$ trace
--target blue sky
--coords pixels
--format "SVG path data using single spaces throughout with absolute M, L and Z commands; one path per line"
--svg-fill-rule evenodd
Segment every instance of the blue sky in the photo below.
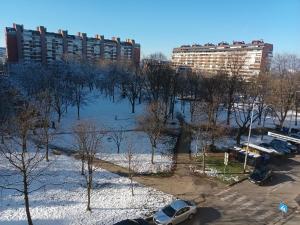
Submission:
M 85 32 L 90 36 L 97 34 L 102 34 L 107 38 L 118 35 L 121 39 L 132 38 L 142 45 L 142 55 L 160 51 L 170 57 L 172 48 L 185 44 L 197 43 L 202 44 L 209 42 L 216 43 L 222 41 L 244 40 L 248 42 L 254 39 L 262 39 L 266 42 L 274 43 L 274 53 L 294 53 L 300 55 L 300 0 L 191 0 L 85 0 L 16 0 L 12 1 L 4 0 L 0 4 L 1 8 L 0 17 L 0 47 L 5 45 L 4 26 L 12 26 L 13 22 L 22 24 L 28 29 L 34 29 L 39 25 L 44 25 L 48 31 L 56 31 L 60 29 L 67 29 L 70 34 L 74 34 L 79 31 Z

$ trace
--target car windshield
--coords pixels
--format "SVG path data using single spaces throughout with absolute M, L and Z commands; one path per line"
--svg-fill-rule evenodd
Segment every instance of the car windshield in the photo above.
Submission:
M 166 207 L 161 210 L 168 216 L 171 217 L 173 217 L 176 212 L 177 211 L 170 206 L 166 206 Z

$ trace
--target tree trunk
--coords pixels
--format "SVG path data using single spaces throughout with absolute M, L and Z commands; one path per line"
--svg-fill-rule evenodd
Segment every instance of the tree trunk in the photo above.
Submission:
M 48 133 L 46 136 L 46 161 L 49 162 L 49 142 Z
M 281 118 L 283 119 L 279 119 L 279 123 L 281 124 L 279 124 L 281 129 L 283 129 L 284 124 L 284 120 L 286 119 Z
M 117 144 L 117 152 L 119 155 L 120 151 L 120 146 L 121 145 Z
M 87 199 L 88 197 L 87 202 L 87 211 L 91 211 L 91 205 L 90 207 L 91 200 L 91 196 L 92 180 L 92 175 L 89 171 L 88 179 L 87 190 Z
M 59 109 L 58 114 L 58 123 L 60 123 L 61 119 L 61 111 Z
M 132 156 L 129 156 L 129 164 L 128 171 L 130 180 L 130 184 L 132 196 L 134 196 L 133 185 L 133 177 L 131 167 L 131 158 L 130 157 Z
M 227 125 L 230 125 L 230 121 L 231 111 L 231 104 L 228 104 L 227 109 Z
M 28 225 L 33 225 L 32 219 L 31 218 L 30 209 L 29 200 L 28 187 L 27 176 L 26 171 L 23 171 L 23 181 L 24 195 L 25 207 L 27 219 Z
M 263 118 L 263 123 L 262 128 L 263 130 L 265 126 L 265 122 L 266 120 L 267 114 L 265 114 Z M 261 136 L 261 140 L 263 140 L 264 136 L 264 132 L 262 129 Z
M 80 120 L 80 106 L 81 105 L 77 104 L 77 120 Z
M 204 146 L 203 151 L 203 174 L 206 174 L 206 146 Z
M 135 100 L 132 100 L 131 107 L 132 105 L 132 113 L 135 113 Z
M 295 126 L 297 126 L 297 122 L 298 112 L 298 108 L 296 104 L 295 111 Z
M 131 183 L 131 191 L 133 197 L 134 195 L 133 182 L 133 178 L 131 173 L 130 177 Z
M 238 131 L 236 138 L 236 141 L 237 145 L 240 145 L 241 138 L 242 132 L 241 128 L 239 128 Z
M 155 149 L 153 143 L 151 146 L 152 150 L 151 161 L 152 164 L 154 164 L 154 157 Z
M 81 175 L 82 175 L 86 174 L 84 172 L 84 156 L 82 156 L 81 160 L 82 164 L 81 169 Z
M 27 152 L 27 146 L 26 139 L 25 135 L 22 135 L 22 150 L 23 152 Z

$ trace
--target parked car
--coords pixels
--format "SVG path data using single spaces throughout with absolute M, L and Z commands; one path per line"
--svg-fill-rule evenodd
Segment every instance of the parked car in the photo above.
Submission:
M 262 166 L 258 168 L 255 168 L 253 172 L 250 174 L 249 178 L 248 178 L 250 182 L 260 185 L 262 185 L 272 177 L 272 170 Z
M 294 143 L 287 141 L 287 144 L 292 153 L 297 153 L 298 151 L 298 146 Z
M 140 218 L 138 219 L 127 219 L 116 223 L 113 225 L 149 225 L 149 223 L 145 220 Z
M 289 141 L 288 142 L 293 145 L 296 150 L 295 153 L 299 153 L 300 151 L 300 144 L 298 143 L 293 142 Z M 292 134 L 289 136 L 295 138 L 300 139 L 300 133 L 295 133 L 297 134 Z
M 284 155 L 287 154 L 283 151 L 278 151 L 274 149 L 271 145 L 272 144 L 266 143 L 260 143 L 259 146 L 266 148 L 273 151 L 275 154 L 280 155 Z
M 178 200 L 173 201 L 171 204 L 166 206 L 154 214 L 153 218 L 153 222 L 158 225 L 175 225 L 187 220 L 190 220 L 196 214 L 197 210 L 197 206 L 193 203 L 192 202 L 178 199 Z
M 291 137 L 295 138 L 300 139 L 300 133 L 293 133 L 289 135 L 291 136 L 289 137 Z
M 291 151 L 289 152 L 296 153 L 297 151 L 297 146 L 287 141 L 281 140 L 276 140 L 276 144 L 277 143 L 283 147 L 288 149 Z M 273 141 L 275 141 L 274 139 Z
M 274 139 L 270 142 L 270 146 L 275 150 L 278 152 L 281 152 L 285 154 L 290 154 L 291 152 L 291 150 L 286 141 L 278 140 L 279 139 Z

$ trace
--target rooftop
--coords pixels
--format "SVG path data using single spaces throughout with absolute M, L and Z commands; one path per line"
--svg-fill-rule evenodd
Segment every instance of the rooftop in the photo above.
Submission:
M 173 52 L 187 52 L 191 51 L 192 52 L 197 51 L 201 52 L 202 51 L 226 51 L 230 50 L 234 51 L 236 50 L 248 48 L 255 49 L 260 49 L 265 46 L 267 45 L 272 46 L 272 44 L 265 43 L 263 40 L 254 40 L 250 43 L 246 43 L 246 45 L 244 41 L 233 41 L 232 44 L 223 41 L 217 44 L 209 43 L 207 43 L 203 45 L 198 44 L 188 45 L 183 45 L 177 48 L 173 48 Z

